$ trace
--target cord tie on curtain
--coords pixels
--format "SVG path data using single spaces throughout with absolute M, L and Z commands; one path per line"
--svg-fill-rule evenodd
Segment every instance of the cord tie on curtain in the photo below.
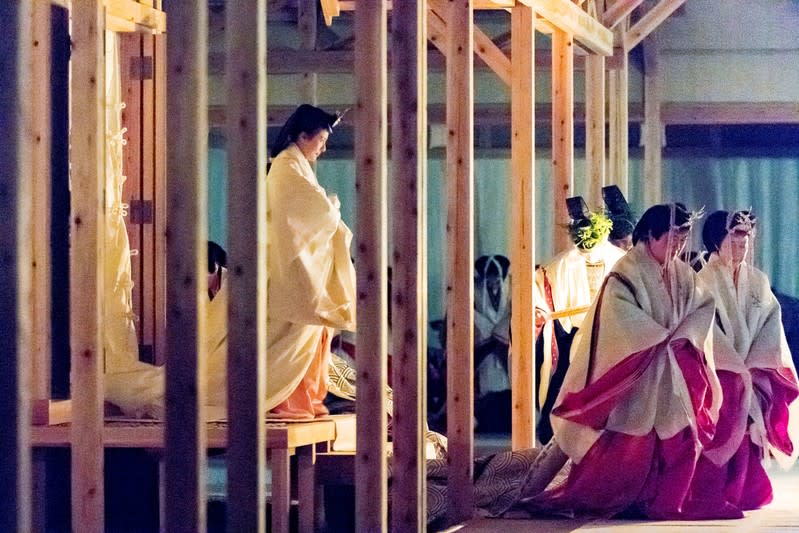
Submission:
M 115 202 L 112 204 L 110 212 L 113 217 L 127 217 L 128 215 L 129 204 L 120 202 Z

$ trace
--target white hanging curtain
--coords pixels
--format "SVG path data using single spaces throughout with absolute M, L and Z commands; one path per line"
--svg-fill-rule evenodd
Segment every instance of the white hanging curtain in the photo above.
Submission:
M 105 381 L 106 399 L 119 407 L 126 415 L 160 417 L 163 412 L 164 383 L 163 368 L 140 362 L 138 356 L 138 346 L 132 302 L 131 252 L 125 222 L 128 206 L 123 203 L 122 190 L 126 177 L 123 173 L 123 152 L 125 130 L 121 124 L 121 112 L 124 107 L 121 97 L 120 67 L 117 35 L 113 32 L 106 32 L 106 84 L 105 115 L 106 123 L 105 208 L 106 212 L 104 281 L 105 285 L 104 313 Z

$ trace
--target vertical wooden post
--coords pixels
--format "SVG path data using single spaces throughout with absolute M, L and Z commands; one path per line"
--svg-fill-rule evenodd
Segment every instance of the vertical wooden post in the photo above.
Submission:
M 473 118 L 474 98 L 473 39 L 474 29 L 472 0 L 449 0 L 446 38 L 447 42 L 446 87 L 448 141 L 447 146 L 447 356 L 447 431 L 450 463 L 448 500 L 449 522 L 456 523 L 472 518 L 474 506 L 473 483 L 473 464 L 474 444 L 473 440 L 474 334 L 473 316 L 474 296 L 473 277 L 474 249 Z
M 424 423 L 426 419 L 425 370 L 426 297 L 419 289 L 419 281 L 427 276 L 420 256 L 426 252 L 424 245 L 425 217 L 423 198 L 426 194 L 426 0 L 408 0 L 394 4 L 392 16 L 392 123 L 393 213 L 392 288 L 392 325 L 393 383 L 395 396 L 393 426 L 392 531 L 423 531 L 426 527 Z
M 71 394 L 75 409 L 72 414 L 72 523 L 86 532 L 104 531 L 103 435 L 103 329 L 104 263 L 105 111 L 104 6 L 102 1 L 87 1 L 73 3 L 72 12 L 71 124 L 70 306 Z
M 511 118 L 512 122 L 510 191 L 511 195 L 511 266 L 513 277 L 511 301 L 515 302 L 511 322 L 513 344 L 511 349 L 512 395 L 513 416 L 512 431 L 512 449 L 528 448 L 534 446 L 534 397 L 533 393 L 535 378 L 533 295 L 535 258 L 535 32 L 535 12 L 531 7 L 516 5 L 511 12 L 512 79 L 511 96 Z
M 297 4 L 298 16 L 298 26 L 300 38 L 300 50 L 312 51 L 316 49 L 317 35 L 317 22 L 318 0 L 300 0 Z M 303 72 L 302 77 L 300 90 L 301 102 L 305 103 L 316 104 L 317 100 L 317 89 L 318 75 L 314 72 Z
M 626 197 L 628 193 L 628 74 L 628 53 L 621 49 L 616 49 L 615 53 L 620 54 L 619 67 L 609 71 L 608 95 L 609 105 L 609 153 L 607 179 L 607 184 L 616 184 Z
M 33 343 L 31 356 L 32 366 L 32 379 L 31 396 L 35 399 L 50 399 L 51 356 L 51 312 L 50 223 L 51 169 L 50 156 L 51 121 L 50 44 L 51 6 L 46 2 L 33 2 L 31 35 L 27 42 L 31 51 L 30 61 L 33 79 L 30 88 L 30 100 L 34 110 L 29 136 L 32 153 L 32 212 L 37 214 L 32 221 L 31 241 L 33 253 L 31 268 L 32 280 L 32 293 L 31 306 L 33 311 L 32 322 Z
M 167 50 L 169 90 L 167 95 L 169 148 L 167 159 L 169 182 L 167 188 L 168 209 L 166 230 L 167 248 L 167 353 L 166 374 L 165 485 L 167 505 L 164 515 L 166 532 L 204 531 L 206 527 L 206 464 L 205 387 L 205 309 L 207 298 L 207 104 L 207 2 L 196 0 L 170 12 L 170 45 Z
M 606 137 L 605 57 L 597 54 L 591 54 L 586 57 L 585 76 L 585 102 L 586 108 L 585 131 L 585 150 L 587 183 L 586 200 L 591 208 L 602 206 L 602 199 L 601 188 L 605 185 Z
M 226 74 L 228 171 L 227 208 L 231 229 L 228 239 L 229 254 L 228 365 L 228 400 L 229 422 L 228 466 L 228 530 L 233 531 L 265 532 L 265 467 L 266 282 L 266 0 L 252 1 L 228 2 L 226 7 L 227 27 L 236 31 L 226 31 Z
M 357 427 L 356 482 L 356 531 L 385 532 L 387 524 L 387 474 L 385 450 L 387 418 L 384 407 L 387 366 L 387 247 L 386 156 L 387 132 L 387 18 L 385 2 L 361 2 L 355 12 L 355 79 L 356 85 L 355 140 L 357 223 L 356 231 L 357 321 L 356 343 L 360 354 L 356 362 L 358 374 L 358 400 L 356 404 Z
M 29 354 L 32 347 L 30 305 L 32 249 L 29 242 L 32 222 L 30 141 L 26 131 L 30 126 L 32 107 L 28 100 L 31 78 L 29 61 L 31 50 L 28 40 L 31 35 L 31 1 L 20 1 L 0 3 L 0 26 L 3 36 L 0 46 L 0 122 L 3 126 L 3 134 L 0 139 L 0 207 L 5 221 L 0 225 L 0 267 L 2 271 L 0 278 L 0 320 L 3 330 L 0 340 L 0 431 L 3 436 L 3 451 L 0 455 L 0 475 L 4 476 L 0 489 L 0 531 L 29 531 L 31 526 L 31 464 L 29 442 L 30 424 L 29 401 Z
M 662 157 L 663 125 L 660 114 L 661 92 L 661 79 L 659 65 L 659 44 L 656 34 L 651 34 L 644 43 L 644 60 L 645 64 L 644 85 L 644 123 L 643 127 L 644 145 L 644 172 L 643 176 L 644 194 L 644 202 L 646 206 L 654 205 L 660 202 L 662 197 Z
M 32 78 L 30 85 L 30 107 L 36 111 L 30 115 L 31 127 L 29 133 L 31 152 L 31 213 L 37 213 L 31 220 L 30 241 L 32 249 L 32 256 L 30 265 L 31 285 L 30 307 L 32 312 L 31 378 L 30 395 L 34 400 L 48 400 L 51 396 L 51 366 L 52 361 L 51 316 L 52 307 L 51 286 L 52 279 L 50 243 L 51 237 L 51 112 L 51 4 L 37 1 L 32 4 L 31 34 L 26 43 L 30 48 L 30 66 Z M 46 455 L 44 450 L 34 450 L 32 470 L 31 531 L 46 531 Z
M 167 95 L 168 91 L 167 76 L 167 47 L 168 33 L 153 35 L 154 43 L 155 91 L 154 108 L 155 145 L 153 154 L 154 158 L 154 184 L 153 199 L 155 207 L 154 218 L 155 229 L 153 258 L 154 268 L 154 306 L 155 337 L 154 346 L 156 364 L 164 364 L 167 352 L 166 341 L 166 307 L 167 251 L 165 230 L 167 218 L 166 202 L 169 177 L 167 170 Z
M 573 194 L 574 150 L 574 51 L 572 35 L 556 27 L 552 34 L 552 155 L 554 206 L 553 241 L 556 253 L 566 250 L 572 244 L 569 235 L 562 226 L 570 220 L 565 200 Z

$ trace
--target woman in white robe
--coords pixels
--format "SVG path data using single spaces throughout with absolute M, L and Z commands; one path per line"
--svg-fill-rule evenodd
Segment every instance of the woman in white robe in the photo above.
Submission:
M 716 298 L 716 315 L 713 350 L 717 371 L 724 395 L 717 429 L 713 440 L 705 449 L 698 463 L 692 493 L 695 505 L 720 507 L 731 506 L 744 510 L 755 509 L 771 501 L 773 495 L 771 485 L 762 463 L 771 454 L 786 468 L 796 459 L 799 404 L 796 400 L 799 390 L 796 373 L 783 331 L 780 309 L 765 274 L 746 261 L 756 221 L 749 212 L 717 211 L 708 217 L 703 228 L 703 241 L 711 257 L 698 275 Z
M 709 293 L 701 287 L 692 269 L 677 258 L 685 242 L 694 217 L 680 203 L 652 206 L 642 217 L 634 232 L 635 247 L 617 262 L 586 317 L 572 347 L 571 363 L 551 415 L 554 437 L 538 459 L 521 492 L 520 507 L 535 511 L 572 514 L 583 513 L 608 516 L 623 512 L 650 518 L 693 518 L 730 517 L 713 509 L 700 510 L 690 517 L 682 513 L 701 448 L 712 438 L 721 401 L 711 350 L 714 305 Z M 545 489 L 564 462 L 569 470 L 565 481 Z
M 322 402 L 327 391 L 328 369 L 333 328 L 355 330 L 355 274 L 350 255 L 351 232 L 342 220 L 337 197 L 328 196 L 317 180 L 311 165 L 325 151 L 327 139 L 340 117 L 304 103 L 295 111 L 283 127 L 272 150 L 271 166 L 267 178 L 268 270 L 267 365 L 267 409 L 279 417 L 306 418 L 328 413 Z

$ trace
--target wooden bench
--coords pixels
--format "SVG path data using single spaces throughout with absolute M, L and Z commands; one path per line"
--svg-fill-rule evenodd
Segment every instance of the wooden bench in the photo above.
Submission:
M 307 421 L 268 422 L 266 433 L 267 452 L 272 472 L 272 532 L 277 533 L 287 533 L 289 529 L 289 514 L 291 497 L 290 456 L 297 454 L 297 497 L 299 504 L 299 532 L 314 531 L 314 479 L 315 445 L 335 440 L 336 434 L 335 423 L 328 419 L 315 419 Z M 164 447 L 164 426 L 162 421 L 128 420 L 106 420 L 104 428 L 104 447 L 109 448 L 133 448 L 154 450 L 162 452 Z M 60 424 L 47 426 L 32 426 L 31 431 L 31 446 L 34 450 L 58 447 L 70 447 L 70 424 Z M 207 445 L 209 450 L 224 450 L 227 446 L 227 424 L 223 422 L 208 422 L 207 433 Z M 36 473 L 44 470 L 36 467 Z M 37 454 L 37 461 L 41 460 Z

